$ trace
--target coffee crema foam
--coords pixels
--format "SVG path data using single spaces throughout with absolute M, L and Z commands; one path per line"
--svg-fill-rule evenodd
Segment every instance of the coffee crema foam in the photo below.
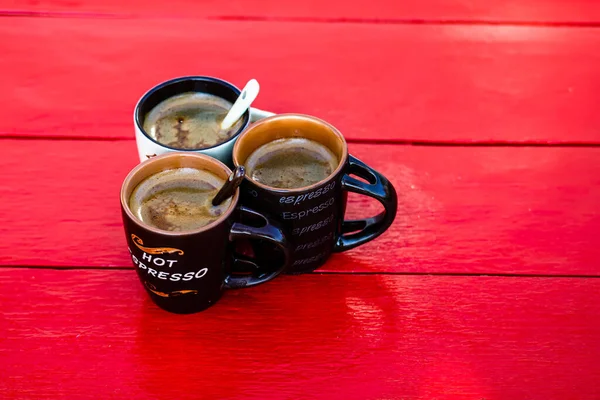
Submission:
M 162 230 L 176 232 L 197 230 L 218 219 L 229 207 L 231 203 L 231 197 L 218 206 L 211 205 L 212 200 L 225 181 L 207 171 L 193 168 L 176 168 L 160 172 L 145 179 L 135 188 L 130 197 L 129 202 L 130 209 L 136 218 L 151 226 Z
M 274 140 L 261 146 L 252 153 L 245 162 L 248 176 L 255 181 L 271 187 L 287 189 L 301 188 L 315 184 L 329 177 L 339 165 L 339 159 L 329 148 L 316 141 L 304 138 L 286 138 Z
M 148 135 L 161 144 L 180 149 L 201 149 L 211 147 L 229 140 L 240 128 L 243 123 L 242 117 L 230 128 L 226 130 L 221 130 L 220 125 L 232 106 L 230 102 L 218 96 L 200 92 L 188 92 L 173 96 L 159 103 L 144 117 L 143 128 Z

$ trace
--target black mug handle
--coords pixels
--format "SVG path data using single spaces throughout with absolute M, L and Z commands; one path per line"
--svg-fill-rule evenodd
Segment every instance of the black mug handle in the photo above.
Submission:
M 349 159 L 348 165 L 342 180 L 342 189 L 347 191 L 356 193 L 374 198 L 380 202 L 384 207 L 384 211 L 374 217 L 358 220 L 348 220 L 342 222 L 341 232 L 334 246 L 334 252 L 342 252 L 359 246 L 379 236 L 390 227 L 395 218 L 397 210 L 397 195 L 395 189 L 388 179 L 353 156 L 349 155 Z M 368 184 L 350 176 L 350 174 L 354 174 L 366 180 Z
M 246 207 L 240 206 L 237 211 L 242 215 L 265 223 L 258 227 L 249 225 L 239 222 L 235 222 L 230 229 L 229 240 L 232 241 L 242 238 L 247 239 L 260 239 L 271 243 L 280 248 L 284 256 L 284 261 L 279 268 L 259 276 L 241 275 L 230 274 L 225 281 L 226 288 L 240 288 L 254 286 L 268 281 L 274 278 L 284 271 L 288 266 L 291 260 L 291 252 L 289 243 L 285 234 L 281 228 L 275 223 L 260 213 Z M 240 264 L 244 264 L 259 271 L 260 267 L 253 259 L 248 259 L 240 257 L 234 254 L 234 258 L 233 265 Z

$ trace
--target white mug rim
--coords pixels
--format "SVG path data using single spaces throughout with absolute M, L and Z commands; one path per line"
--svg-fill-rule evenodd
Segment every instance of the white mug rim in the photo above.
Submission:
M 250 123 L 250 107 L 243 115 L 245 122 L 238 130 L 235 134 L 225 141 L 209 147 L 194 149 L 177 148 L 159 142 L 150 136 L 143 128 L 140 122 L 139 111 L 141 104 L 153 93 L 171 84 L 189 80 L 195 80 L 215 82 L 231 89 L 238 97 L 242 91 L 231 83 L 220 78 L 208 76 L 201 76 L 189 75 L 174 78 L 164 81 L 152 87 L 143 94 L 137 102 L 134 108 L 133 117 L 135 127 L 148 140 L 160 147 L 174 151 L 187 152 L 200 152 L 217 148 L 225 145 L 237 139 L 240 134 L 247 128 Z

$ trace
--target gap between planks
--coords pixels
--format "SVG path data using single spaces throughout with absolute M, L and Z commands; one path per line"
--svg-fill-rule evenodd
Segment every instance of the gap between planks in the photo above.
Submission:
M 272 16 L 213 15 L 215 16 L 196 16 L 191 18 L 215 21 L 254 22 L 283 22 L 306 23 L 343 24 L 401 25 L 430 25 L 453 26 L 494 26 L 517 27 L 581 28 L 600 28 L 600 21 L 534 21 L 479 19 L 438 19 L 416 18 L 366 18 L 344 17 L 294 17 Z M 128 19 L 149 18 L 149 16 L 133 14 L 124 14 L 89 12 L 32 11 L 24 10 L 0 10 L 0 18 L 63 18 L 68 19 L 72 18 L 89 19 Z M 187 19 L 183 16 L 164 16 L 160 19 Z
M 386 145 L 444 147 L 540 147 L 589 148 L 600 147 L 600 143 L 594 142 L 585 142 L 581 141 L 563 142 L 526 141 L 521 142 L 499 141 L 438 141 L 416 140 L 390 139 L 376 139 L 346 138 L 347 143 L 363 144 Z M 10 134 L 4 134 L 0 133 L 0 140 L 50 141 L 81 141 L 102 142 L 131 141 L 135 140 L 134 138 L 116 137 L 99 137 L 48 135 L 31 135 L 25 136 Z
M 366 276 L 434 276 L 457 277 L 488 277 L 521 278 L 542 278 L 573 279 L 599 279 L 600 275 L 574 274 L 540 274 L 518 273 L 464 273 L 458 272 L 454 273 L 450 272 L 388 272 L 366 271 L 359 272 L 347 271 L 315 271 L 301 275 L 343 275 Z M 124 271 L 133 270 L 133 267 L 119 266 L 78 266 L 76 267 L 32 265 L 0 265 L 0 270 L 5 269 L 27 269 L 67 271 L 80 270 L 103 270 L 112 271 L 119 270 Z M 288 275 L 292 277 L 298 275 Z

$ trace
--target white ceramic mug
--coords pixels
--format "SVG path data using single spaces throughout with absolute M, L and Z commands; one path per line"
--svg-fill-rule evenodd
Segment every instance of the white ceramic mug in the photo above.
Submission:
M 140 163 L 154 156 L 176 151 L 200 153 L 208 155 L 221 161 L 231 168 L 233 166 L 232 159 L 233 146 L 239 135 L 251 123 L 275 114 L 261 110 L 252 108 L 241 116 L 243 121 L 242 125 L 231 138 L 224 142 L 211 147 L 200 149 L 178 149 L 158 142 L 144 131 L 143 124 L 146 114 L 162 101 L 179 94 L 189 92 L 198 92 L 207 93 L 221 97 L 232 103 L 236 100 L 241 91 L 229 82 L 217 78 L 204 76 L 187 76 L 169 80 L 159 84 L 148 91 L 141 97 L 135 107 L 133 116 L 136 141 Z

